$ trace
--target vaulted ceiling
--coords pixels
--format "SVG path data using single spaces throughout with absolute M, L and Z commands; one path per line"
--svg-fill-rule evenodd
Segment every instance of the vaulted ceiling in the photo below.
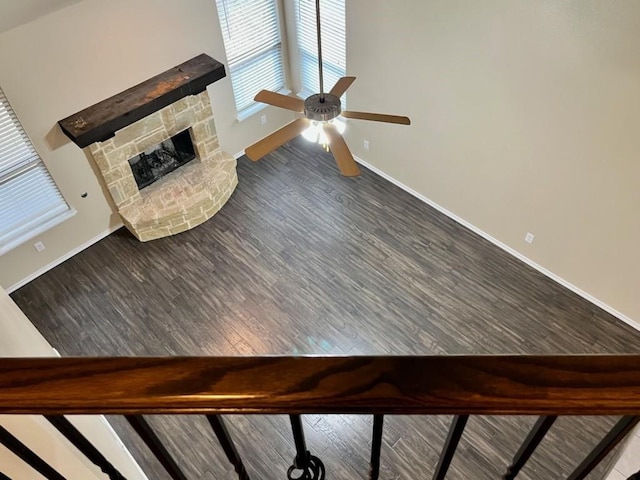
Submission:
M 82 0 L 0 0 L 0 33 L 4 32 L 20 25 L 24 24 L 72 4 L 77 3 Z

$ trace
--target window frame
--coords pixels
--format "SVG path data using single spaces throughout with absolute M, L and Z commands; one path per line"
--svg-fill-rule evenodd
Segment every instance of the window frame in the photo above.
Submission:
M 7 230 L 6 237 L 0 244 L 0 257 L 37 236 L 45 232 L 75 215 L 77 211 L 73 209 L 64 197 L 23 126 L 4 91 L 0 88 L 0 104 L 6 113 L 6 119 L 10 121 L 5 128 L 10 135 L 18 133 L 19 139 L 6 145 L 16 144 L 9 150 L 20 150 L 21 145 L 28 151 L 29 155 L 22 155 L 6 165 L 4 172 L 0 173 L 0 187 L 22 177 L 36 174 L 35 170 L 39 170 L 40 174 L 45 176 L 46 185 L 39 180 L 35 189 L 45 187 L 54 188 L 53 194 L 58 197 L 56 202 L 49 205 L 55 209 L 61 211 L 49 217 L 44 211 L 34 218 L 25 217 L 20 219 L 20 224 L 13 226 L 21 233 L 10 234 L 11 230 Z
M 275 10 L 276 24 L 279 42 L 274 44 L 270 48 L 280 47 L 280 56 L 282 75 L 282 85 L 274 91 L 287 95 L 292 91 L 288 88 L 289 82 L 289 57 L 288 52 L 289 48 L 287 31 L 286 26 L 286 18 L 281 0 L 263 0 L 273 2 Z M 269 105 L 252 100 L 249 104 L 239 109 L 235 91 L 233 87 L 233 75 L 231 63 L 225 42 L 224 28 L 222 25 L 222 18 L 218 4 L 218 0 L 216 0 L 216 6 L 218 14 L 218 19 L 220 26 L 227 60 L 228 72 L 232 85 L 232 89 L 234 97 L 234 106 L 236 110 L 236 119 L 241 122 L 256 114 Z M 244 64 L 266 52 L 269 49 L 265 49 L 238 63 Z M 235 64 L 233 68 L 238 67 Z

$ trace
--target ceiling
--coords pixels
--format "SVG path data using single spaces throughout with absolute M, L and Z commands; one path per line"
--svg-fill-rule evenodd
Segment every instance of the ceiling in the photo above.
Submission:
M 72 4 L 77 3 L 82 0 L 0 0 L 0 33 L 4 32 L 20 25 L 24 24 Z

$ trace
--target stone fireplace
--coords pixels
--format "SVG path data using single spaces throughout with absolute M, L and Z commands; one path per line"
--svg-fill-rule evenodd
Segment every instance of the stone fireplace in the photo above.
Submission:
M 219 148 L 212 109 L 204 80 L 194 88 L 201 91 L 195 94 L 183 95 L 189 85 L 193 85 L 195 75 L 187 68 L 188 62 L 60 122 L 64 132 L 81 147 L 87 147 L 94 161 L 126 227 L 142 242 L 179 233 L 201 224 L 210 218 L 223 206 L 237 185 L 236 160 Z M 140 98 L 150 104 L 160 97 L 164 105 L 147 114 L 152 107 L 142 111 L 125 112 L 123 116 L 128 117 L 126 126 L 94 132 L 100 128 L 104 129 L 104 122 L 91 130 L 92 125 L 88 118 L 102 114 L 106 107 L 96 108 L 108 101 L 118 106 L 124 102 L 117 97 L 132 98 L 131 90 L 136 95 L 134 105 L 139 111 Z M 180 98 L 170 103 L 172 95 L 177 89 Z M 165 78 L 169 75 L 177 75 L 177 81 Z M 131 123 L 132 116 L 140 118 Z M 113 118 L 110 123 L 119 125 Z
M 236 162 L 232 157 L 220 150 L 208 94 L 204 91 L 197 95 L 186 97 L 116 132 L 114 137 L 104 142 L 96 142 L 88 147 L 126 226 L 141 242 L 179 233 L 199 225 L 214 215 L 225 203 L 237 185 Z M 139 189 L 129 160 L 186 130 L 192 141 L 196 158 L 162 177 L 143 189 Z

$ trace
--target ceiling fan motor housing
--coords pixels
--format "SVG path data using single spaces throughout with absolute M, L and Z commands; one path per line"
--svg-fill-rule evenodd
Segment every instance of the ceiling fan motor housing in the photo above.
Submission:
M 305 99 L 304 104 L 304 112 L 306 117 L 310 120 L 325 122 L 336 118 L 341 112 L 341 103 L 340 98 L 329 93 L 325 93 L 323 96 L 320 94 L 314 94 Z

